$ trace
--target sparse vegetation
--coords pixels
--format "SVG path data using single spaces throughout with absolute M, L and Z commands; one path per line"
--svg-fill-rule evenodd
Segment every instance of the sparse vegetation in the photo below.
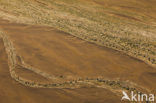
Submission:
M 156 38 L 155 34 L 156 32 L 154 15 L 155 17 L 154 8 L 154 0 L 151 4 L 147 2 L 144 6 L 140 1 L 133 0 L 135 1 L 129 1 L 129 4 L 124 3 L 124 1 L 121 1 L 122 4 L 114 4 L 113 1 L 108 2 L 103 0 L 103 1 L 96 0 L 96 1 L 89 0 L 85 1 L 78 0 L 74 1 L 68 0 L 61 0 L 57 1 L 53 0 L 35 0 L 31 1 L 29 0 L 25 1 L 21 0 L 10 0 L 7 2 L 4 0 L 0 1 L 1 16 L 13 21 L 32 24 L 42 24 L 52 26 L 59 29 L 78 37 L 94 43 L 118 50 L 135 57 L 140 59 L 154 66 L 156 63 Z M 152 7 L 148 10 L 152 10 L 151 11 L 149 16 L 146 9 L 144 9 L 145 5 Z M 135 8 L 136 5 L 141 8 L 139 9 Z M 141 4 L 140 5 L 134 4 L 136 2 Z M 141 9 L 145 14 L 141 13 Z M 4 13 L 3 11 L 8 11 Z
M 148 79 L 153 80 L 155 74 L 149 74 L 154 71 L 156 64 L 156 19 L 155 6 L 156 2 L 152 0 L 149 2 L 145 1 L 133 0 L 132 1 L 126 0 L 71 0 L 7 0 L 0 0 L 0 18 L 9 20 L 10 22 L 17 23 L 21 24 L 21 23 L 32 25 L 46 25 L 44 33 L 51 29 L 48 28 L 49 26 L 58 29 L 56 32 L 67 33 L 73 35 L 72 37 L 79 40 L 83 39 L 90 42 L 100 45 L 100 46 L 93 45 L 99 49 L 99 53 L 107 55 L 107 53 L 101 53 L 101 46 L 103 46 L 110 48 L 107 52 L 111 52 L 109 50 L 115 49 L 133 57 L 137 58 L 147 63 L 152 66 L 149 66 L 139 61 L 139 62 L 134 63 L 135 59 L 129 59 L 130 57 L 123 55 L 124 59 L 120 59 L 120 55 L 116 57 L 114 61 L 123 60 L 128 59 L 130 60 L 123 65 L 119 66 L 121 62 L 112 63 L 121 73 L 108 73 L 115 69 L 109 70 L 114 66 L 108 66 L 110 57 L 114 57 L 119 54 L 108 54 L 112 56 L 105 57 L 107 58 L 104 65 L 100 65 L 99 67 L 103 67 L 106 63 L 105 71 L 99 70 L 101 72 L 106 72 L 105 74 L 106 76 L 101 75 L 98 77 L 91 74 L 97 71 L 91 68 L 90 64 L 95 67 L 93 62 L 101 62 L 96 60 L 95 58 L 100 55 L 96 55 L 90 58 L 76 58 L 76 64 L 69 66 L 73 62 L 69 63 L 63 62 L 66 60 L 61 60 L 62 58 L 60 54 L 52 54 L 51 57 L 55 56 L 54 57 L 54 61 L 59 56 L 56 73 L 57 71 L 56 76 L 52 74 L 56 71 L 50 73 L 42 71 L 42 69 L 38 68 L 33 65 L 31 66 L 24 62 L 25 59 L 22 58 L 20 54 L 17 53 L 15 46 L 12 41 L 7 34 L 0 30 L 0 37 L 3 39 L 4 47 L 8 56 L 8 61 L 9 69 L 11 77 L 17 81 L 25 86 L 36 88 L 68 88 L 72 89 L 93 87 L 100 88 L 104 88 L 118 95 L 118 91 L 120 96 L 121 90 L 139 92 L 141 93 L 154 91 L 155 83 L 147 82 L 153 84 L 148 87 L 140 85 L 142 81 L 137 81 L 137 85 L 135 81 L 133 81 L 137 79 L 132 78 L 128 81 L 129 77 L 132 76 L 142 78 L 142 76 L 146 83 L 146 76 L 148 76 Z M 40 82 L 25 78 L 17 73 L 16 70 L 21 68 L 27 70 L 35 74 L 52 81 Z M 128 77 L 121 77 L 120 75 L 127 72 L 127 65 L 135 64 L 138 66 L 131 66 L 138 70 L 139 67 L 143 67 L 143 70 L 141 70 L 140 74 L 133 74 L 134 71 L 130 71 L 130 73 L 126 73 L 130 76 Z M 70 49 L 62 53 L 72 53 L 68 51 L 76 51 L 77 56 L 83 56 L 85 52 L 83 53 L 79 52 L 79 49 L 75 48 L 71 48 L 71 46 L 67 45 L 71 41 L 60 42 L 60 45 L 66 44 L 68 49 Z M 82 64 L 82 68 L 87 67 L 88 72 L 92 72 L 88 76 L 81 72 L 76 74 L 75 72 L 78 72 L 80 68 L 76 67 L 84 61 L 87 61 L 86 63 Z M 50 66 L 47 62 L 52 63 L 49 59 L 47 55 L 43 56 L 45 53 L 37 54 L 40 59 L 44 59 L 44 57 L 47 57 L 46 62 L 43 66 Z M 50 41 L 38 47 L 41 47 L 47 45 L 54 42 L 49 40 Z M 53 47 L 59 50 L 63 46 Z M 89 63 L 87 60 L 94 58 Z M 35 51 L 39 51 L 36 46 Z M 51 50 L 46 47 L 46 51 Z M 106 60 L 103 56 L 101 60 Z M 71 69 L 76 69 L 75 71 L 69 70 Z M 43 38 L 47 36 L 41 35 Z M 71 58 L 67 54 L 67 58 Z M 118 69 L 122 66 L 122 70 Z M 121 78 L 121 80 L 116 78 L 117 77 Z M 62 40 L 57 38 L 56 38 L 56 40 Z M 40 38 L 35 40 L 41 40 Z M 89 49 L 85 51 L 91 51 Z M 133 63 L 129 64 L 129 61 Z M 115 78 L 117 79 L 109 79 L 111 78 Z M 60 74 L 57 72 L 61 71 Z M 145 68 L 142 66 L 147 66 Z M 81 59 L 83 59 L 81 63 Z M 70 68 L 66 68 L 66 66 Z M 68 71 L 65 73 L 63 72 Z

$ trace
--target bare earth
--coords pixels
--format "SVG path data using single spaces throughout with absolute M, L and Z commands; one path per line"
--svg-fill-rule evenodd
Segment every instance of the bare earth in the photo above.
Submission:
M 122 93 L 123 90 L 128 93 L 132 91 L 138 93 L 156 94 L 156 0 L 0 0 L 0 103 L 121 103 Z M 123 103 L 127 103 L 126 101 L 122 101 Z
M 7 62 L 7 57 L 4 46 L 3 45 L 2 39 L 0 39 L 0 103 L 81 103 L 79 102 L 84 103 L 88 102 L 91 103 L 97 102 L 102 103 L 105 101 L 112 103 L 120 100 L 119 97 L 114 94 L 110 91 L 105 89 L 95 88 L 90 88 L 72 89 L 45 89 L 31 88 L 24 86 L 13 80 L 10 76 L 9 70 Z
M 13 42 L 17 52 L 18 56 L 21 56 L 26 63 L 32 66 L 49 75 L 53 75 L 62 79 L 55 80 L 44 77 L 41 75 L 29 70 L 26 68 L 17 67 L 15 71 L 19 76 L 31 81 L 40 82 L 44 82 L 61 83 L 65 81 L 75 80 L 80 77 L 83 79 L 88 78 L 95 78 L 99 77 L 104 78 L 107 80 L 117 80 L 121 82 L 129 81 L 128 83 L 136 84 L 141 87 L 155 93 L 156 87 L 156 69 L 151 67 L 143 62 L 134 58 L 128 56 L 120 52 L 110 49 L 93 44 L 82 40 L 68 34 L 55 29 L 55 28 L 43 26 L 31 25 L 12 23 L 8 21 L 2 20 L 0 22 L 0 27 L 6 35 L 8 35 Z M 116 88 L 112 90 L 113 87 L 105 88 L 101 88 L 89 87 L 87 86 L 75 89 L 58 89 L 52 88 L 50 89 L 32 88 L 24 86 L 13 80 L 10 76 L 7 60 L 7 56 L 2 39 L 0 39 L 0 88 L 0 103 L 96 103 L 105 103 L 103 102 L 112 103 L 116 103 L 120 102 L 121 97 L 114 92 Z
M 3 44 L 2 39 L 0 39 L 0 103 L 81 103 L 79 102 L 84 103 L 88 102 L 91 103 L 97 102 L 102 103 L 107 101 L 109 103 L 117 101 L 121 100 L 120 99 L 120 98 L 108 90 L 104 89 L 96 88 L 89 88 L 73 89 L 75 90 L 69 89 L 45 89 L 31 88 L 24 86 L 13 80 L 10 76 L 9 70 L 7 62 L 7 56 L 5 52 Z

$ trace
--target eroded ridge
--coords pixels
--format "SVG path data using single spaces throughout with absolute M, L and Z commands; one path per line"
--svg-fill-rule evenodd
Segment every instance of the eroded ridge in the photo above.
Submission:
M 45 73 L 41 71 L 40 70 L 26 64 L 22 58 L 18 55 L 17 56 L 17 52 L 13 45 L 13 43 L 5 33 L 1 32 L 0 31 L 0 36 L 3 40 L 4 44 L 8 57 L 8 61 L 9 69 L 11 77 L 17 81 L 18 82 L 26 86 L 37 88 L 74 88 L 89 87 L 106 88 L 110 90 L 115 93 L 119 92 L 124 89 L 125 90 L 129 91 L 132 90 L 137 92 L 140 91 L 146 92 L 150 92 L 150 91 L 142 87 L 137 85 L 137 84 L 130 82 L 122 82 L 118 80 L 107 80 L 101 77 L 93 78 L 79 78 L 76 80 L 68 81 L 60 83 L 47 83 L 35 82 L 31 80 L 26 79 L 19 76 L 15 71 L 16 67 L 19 65 L 24 68 L 32 71 L 33 72 L 37 73 L 37 74 L 49 79 L 52 79 L 63 80 L 59 77 L 58 77 L 51 75 Z M 21 63 L 19 64 L 17 60 L 17 58 L 20 58 Z M 127 84 L 129 85 L 124 85 Z

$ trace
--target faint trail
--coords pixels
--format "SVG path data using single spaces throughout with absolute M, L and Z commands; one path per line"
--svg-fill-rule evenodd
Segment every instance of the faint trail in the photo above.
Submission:
M 84 86 L 101 88 L 105 88 L 108 89 L 117 94 L 121 93 L 121 90 L 124 90 L 131 91 L 129 90 L 138 91 L 137 89 L 139 89 L 144 90 L 148 92 L 150 91 L 133 83 L 126 82 L 130 85 L 128 85 L 126 86 L 122 84 L 124 83 L 116 80 L 106 80 L 102 78 L 95 78 L 93 79 L 89 78 L 83 79 L 79 78 L 78 80 L 69 81 L 61 83 L 40 83 L 29 80 L 26 79 L 21 77 L 17 74 L 16 74 L 15 70 L 17 65 L 20 65 L 17 62 L 17 53 L 14 47 L 12 42 L 6 34 L 2 32 L 0 32 L 0 36 L 3 40 L 4 44 L 8 57 L 8 62 L 10 74 L 13 79 L 14 79 L 18 82 L 26 86 L 37 88 L 80 88 Z M 41 71 L 38 69 L 32 67 L 25 63 L 21 57 L 19 55 L 18 58 L 20 58 L 21 62 L 20 66 L 24 67 L 24 68 L 32 71 L 46 78 L 51 79 L 60 80 L 60 77 L 53 76 L 45 73 Z

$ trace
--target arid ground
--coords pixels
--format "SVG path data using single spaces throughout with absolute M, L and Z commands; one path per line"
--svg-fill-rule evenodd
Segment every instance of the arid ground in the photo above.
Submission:
M 0 0 L 0 103 L 121 103 L 122 90 L 129 92 L 132 91 L 146 93 L 152 93 L 156 94 L 156 22 L 155 13 L 156 9 L 153 4 L 156 4 L 155 0 L 144 1 L 134 0 L 130 1 L 126 0 L 121 0 L 117 1 L 113 0 L 85 0 L 87 1 L 79 0 L 62 0 L 58 1 L 52 0 L 25 0 L 27 1 L 19 0 Z

